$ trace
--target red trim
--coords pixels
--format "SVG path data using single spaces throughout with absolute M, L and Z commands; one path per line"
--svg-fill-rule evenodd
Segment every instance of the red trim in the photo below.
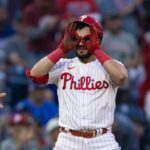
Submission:
M 39 84 L 44 84 L 48 83 L 48 74 L 41 76 L 37 77 L 33 76 L 30 75 L 30 71 L 31 71 L 28 67 L 25 71 L 27 77 L 33 81 L 34 83 Z

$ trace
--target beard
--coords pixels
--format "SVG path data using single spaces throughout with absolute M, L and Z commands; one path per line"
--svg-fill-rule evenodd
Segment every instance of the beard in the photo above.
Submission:
M 92 54 L 90 51 L 89 52 L 85 46 L 78 46 L 76 52 L 76 56 L 82 61 L 83 59 L 83 61 L 89 58 Z M 88 51 L 85 53 L 84 55 L 84 51 Z M 82 50 L 82 52 L 78 52 L 81 50 Z M 83 53 L 83 54 L 82 55 L 82 53 Z
M 76 52 L 76 56 L 81 60 L 85 60 L 89 58 L 92 54 L 93 53 L 88 52 L 87 54 L 81 55 Z

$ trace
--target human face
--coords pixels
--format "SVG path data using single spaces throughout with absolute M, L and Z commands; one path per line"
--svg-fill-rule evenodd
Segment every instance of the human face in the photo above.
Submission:
M 13 137 L 14 138 L 18 141 L 22 142 L 26 142 L 34 138 L 32 137 L 35 137 L 35 132 L 34 128 L 36 128 L 32 125 L 23 125 L 17 124 L 19 125 L 15 124 L 17 125 L 12 126 L 10 129 L 11 134 Z
M 45 99 L 43 98 L 45 98 L 44 95 L 44 89 L 36 89 L 30 92 L 30 98 L 32 102 L 36 105 L 40 105 L 43 104 L 43 103 Z
M 76 49 L 76 54 L 78 58 L 82 61 L 83 59 L 83 61 L 89 59 L 92 54 L 86 47 L 81 40 L 80 41 Z M 81 29 L 77 29 L 76 31 L 79 37 L 80 36 L 82 38 L 86 37 L 87 35 L 87 37 L 90 36 L 90 28 L 89 27 L 85 27 Z M 91 39 L 86 39 L 89 40 Z
M 120 29 L 121 31 L 122 22 L 120 18 L 116 18 L 118 19 L 108 20 L 106 24 L 108 29 L 112 32 L 111 33 L 115 34 L 119 33 Z

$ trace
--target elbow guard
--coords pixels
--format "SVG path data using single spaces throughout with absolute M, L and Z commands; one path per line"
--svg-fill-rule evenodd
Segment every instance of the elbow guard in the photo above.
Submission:
M 25 72 L 27 77 L 33 81 L 34 83 L 39 84 L 47 84 L 48 82 L 48 74 L 41 76 L 37 77 L 33 76 L 30 75 L 30 71 L 31 71 L 28 67 Z

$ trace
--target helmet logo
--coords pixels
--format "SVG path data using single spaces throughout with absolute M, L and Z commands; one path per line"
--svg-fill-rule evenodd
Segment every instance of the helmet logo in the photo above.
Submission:
M 84 15 L 80 17 L 81 22 L 82 21 L 86 18 L 87 18 L 87 15 Z

